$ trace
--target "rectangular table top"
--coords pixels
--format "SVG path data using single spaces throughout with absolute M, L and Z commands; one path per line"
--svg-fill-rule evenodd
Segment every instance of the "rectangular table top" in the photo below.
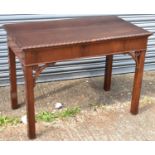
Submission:
M 80 17 L 72 19 L 56 20 L 52 21 L 30 22 L 3 25 L 7 32 L 9 34 L 8 35 L 21 50 L 37 48 L 48 47 L 54 47 L 56 46 L 77 44 L 88 43 L 99 41 L 109 40 L 132 37 L 148 36 L 152 34 L 151 33 L 124 20 L 116 16 L 94 16 L 90 17 Z

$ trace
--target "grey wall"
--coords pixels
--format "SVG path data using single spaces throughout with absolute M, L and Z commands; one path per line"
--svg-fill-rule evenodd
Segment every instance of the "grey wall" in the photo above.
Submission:
M 38 81 L 40 82 L 45 81 L 50 81 L 61 80 L 77 78 L 99 76 L 104 75 L 104 67 L 105 57 L 98 57 L 94 58 L 89 58 L 81 60 L 72 61 L 57 63 L 56 66 L 47 68 L 41 75 Z M 48 20 L 52 20 L 58 18 L 67 18 L 66 16 L 46 15 L 0 15 L 0 84 L 1 86 L 9 84 L 9 80 L 8 59 L 7 42 L 6 33 L 2 27 L 3 24 L 15 22 L 32 21 Z M 129 21 L 141 27 L 154 33 L 155 31 L 155 14 L 153 15 L 136 15 L 132 14 L 134 15 L 118 15 L 121 17 L 128 21 Z M 113 74 L 120 74 L 132 72 L 134 71 L 134 62 L 129 55 L 117 55 L 114 57 L 114 61 Z M 148 45 L 148 50 L 146 58 L 145 66 L 145 70 L 155 70 L 155 35 L 154 35 L 150 37 Z M 20 84 L 23 80 L 23 75 L 20 64 L 19 63 L 17 59 L 17 69 L 18 81 Z

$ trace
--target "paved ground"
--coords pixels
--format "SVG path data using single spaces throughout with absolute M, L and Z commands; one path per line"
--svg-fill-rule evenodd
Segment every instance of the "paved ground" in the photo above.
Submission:
M 104 77 L 88 78 L 75 80 L 63 81 L 41 84 L 37 84 L 35 89 L 36 103 L 36 113 L 44 110 L 47 111 L 53 111 L 55 102 L 60 102 L 64 103 L 65 107 L 77 106 L 77 105 L 81 107 L 81 113 L 74 118 L 68 118 L 64 120 L 56 121 L 52 123 L 46 123 L 42 122 L 36 123 L 37 129 L 37 140 L 155 140 L 155 76 L 155 72 L 145 72 L 144 77 L 140 107 L 140 112 L 138 116 L 134 116 L 129 113 L 133 78 L 133 74 L 119 75 L 114 75 L 112 82 L 112 88 L 110 92 L 106 92 L 102 90 Z M 25 114 L 24 94 L 24 90 L 22 85 L 18 88 L 19 94 L 19 103 L 21 104 L 21 108 L 14 111 L 10 109 L 9 87 L 0 87 L 0 112 L 2 115 L 13 116 L 21 116 Z M 0 140 L 28 140 L 26 134 L 26 125 L 21 124 L 14 126 L 0 127 Z

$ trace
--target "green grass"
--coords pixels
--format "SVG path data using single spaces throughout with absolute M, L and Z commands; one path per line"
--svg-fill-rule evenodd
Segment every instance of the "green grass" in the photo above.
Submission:
M 16 124 L 20 123 L 20 119 L 16 117 L 0 116 L 0 126 L 14 125 L 18 125 Z
M 78 107 L 75 107 L 71 108 L 66 108 L 61 111 L 51 112 L 41 112 L 36 115 L 36 119 L 37 121 L 52 122 L 56 120 L 57 119 L 61 119 L 69 117 L 73 117 L 77 115 L 80 112 L 80 108 Z M 20 119 L 19 117 L 15 117 L 1 116 L 0 114 L 0 127 L 5 126 L 12 125 L 16 125 L 20 123 L 21 123 Z
M 77 115 L 80 111 L 80 108 L 78 107 L 74 107 L 72 108 L 68 108 L 61 110 L 63 111 L 51 112 L 41 112 L 36 115 L 36 119 L 39 121 L 52 122 L 56 120 L 57 119 L 61 119 L 69 117 L 73 117 Z

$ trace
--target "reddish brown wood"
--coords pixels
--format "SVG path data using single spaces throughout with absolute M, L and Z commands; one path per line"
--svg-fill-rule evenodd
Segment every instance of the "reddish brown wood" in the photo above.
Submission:
M 34 85 L 33 72 L 32 67 L 24 67 L 25 84 L 26 98 L 27 113 L 28 127 L 28 136 L 30 139 L 34 139 L 36 137 L 35 128 L 35 116 L 34 101 Z
M 112 69 L 112 55 L 116 54 L 127 53 L 134 51 L 140 51 L 146 51 L 148 37 L 152 34 L 151 33 L 143 29 L 125 21 L 115 16 L 101 16 L 99 17 L 88 17 L 58 21 L 37 22 L 31 23 L 10 24 L 3 26 L 7 30 L 8 36 L 8 42 L 10 49 L 9 56 L 10 60 L 10 76 L 11 84 L 12 104 L 15 108 L 17 104 L 17 98 L 15 66 L 15 58 L 14 54 L 18 57 L 24 69 L 25 77 L 26 102 L 27 104 L 28 130 L 28 136 L 32 139 L 36 137 L 35 130 L 35 121 L 34 98 L 34 82 L 44 68 L 40 68 L 36 70 L 36 66 L 43 64 L 45 65 L 49 63 L 68 60 L 72 59 L 97 56 L 108 55 L 106 61 L 106 66 L 104 90 L 110 90 Z M 138 107 L 140 94 L 144 63 L 145 54 L 142 52 L 137 58 L 137 70 L 136 68 L 134 87 L 132 97 L 131 112 L 135 115 L 138 111 Z M 33 78 L 33 70 L 36 71 Z M 133 58 L 134 56 L 132 53 L 131 55 Z
M 111 86 L 111 82 L 112 70 L 113 56 L 114 55 L 108 55 L 107 57 L 106 55 L 106 59 L 105 74 L 104 85 L 104 89 L 105 91 L 109 91 Z
M 144 67 L 145 55 L 146 51 L 140 51 L 140 54 L 138 51 L 137 59 L 137 63 L 135 71 L 134 83 L 132 95 L 131 110 L 130 110 L 132 114 L 137 114 L 138 112 L 139 102 L 141 89 L 142 83 L 143 73 Z
M 36 22 L 33 23 L 31 22 L 19 24 L 12 24 L 4 25 L 5 28 L 10 36 L 14 36 L 15 43 L 23 50 L 30 49 L 50 47 L 57 47 L 70 45 L 81 44 L 94 43 L 94 42 L 110 40 L 119 39 L 147 36 L 151 34 L 147 31 L 128 22 L 116 16 L 100 16 L 96 17 L 84 17 L 73 19 L 69 19 L 56 21 Z
M 26 66 L 33 65 L 35 65 L 39 63 L 46 63 L 62 61 L 74 59 L 79 58 L 90 57 L 95 56 L 99 56 L 117 54 L 124 53 L 128 53 L 129 51 L 142 50 L 146 48 L 147 39 L 146 35 L 145 37 L 136 37 L 120 39 L 119 38 L 114 40 L 107 40 L 105 41 L 82 44 L 69 45 L 65 46 L 53 47 L 47 47 L 41 48 L 29 49 L 25 50 L 24 55 L 25 53 L 25 62 L 24 62 Z
M 9 60 L 10 76 L 10 89 L 11 101 L 11 105 L 12 109 L 17 109 L 18 107 L 18 102 L 17 91 L 17 87 L 16 72 L 16 64 L 15 55 L 9 46 L 9 55 L 8 53 Z
M 33 76 L 34 82 L 34 87 L 36 83 L 36 81 L 39 76 L 43 71 L 43 70 L 47 68 L 47 67 L 54 66 L 55 62 L 51 62 L 53 63 L 47 64 L 49 63 L 40 65 L 33 66 L 33 70 L 34 74 Z

